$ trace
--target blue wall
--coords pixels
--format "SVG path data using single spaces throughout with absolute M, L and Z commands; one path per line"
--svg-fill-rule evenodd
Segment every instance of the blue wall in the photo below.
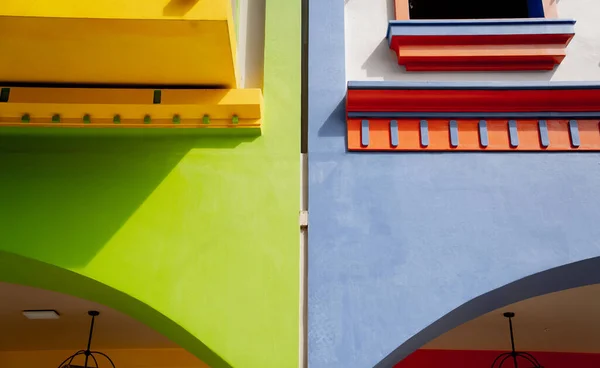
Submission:
M 344 98 L 346 89 L 344 50 L 344 2 L 340 0 L 310 0 L 309 55 L 309 168 L 310 172 L 309 277 L 309 368 L 353 368 L 388 367 L 431 339 L 463 322 L 486 312 L 530 296 L 599 281 L 600 267 L 585 262 L 545 272 L 556 267 L 600 255 L 600 229 L 597 218 L 600 214 L 600 153 L 347 153 L 345 146 Z M 502 286 L 538 272 L 542 273 L 507 286 Z

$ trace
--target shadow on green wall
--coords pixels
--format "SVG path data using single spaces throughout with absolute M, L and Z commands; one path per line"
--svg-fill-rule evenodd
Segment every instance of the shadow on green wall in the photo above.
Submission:
M 165 336 L 170 338 L 181 347 L 187 350 L 201 359 L 212 367 L 232 368 L 230 364 L 225 361 L 189 332 L 159 312 L 142 302 L 126 294 L 79 274 L 35 260 L 9 253 L 0 251 L 0 281 L 29 286 L 71 295 L 102 304 L 122 312 L 154 329 Z
M 0 129 L 0 249 L 68 268 L 84 267 L 123 225 L 191 149 L 200 148 L 232 149 L 242 143 L 254 140 L 256 136 L 205 137 L 189 130 L 127 129 L 15 129 Z

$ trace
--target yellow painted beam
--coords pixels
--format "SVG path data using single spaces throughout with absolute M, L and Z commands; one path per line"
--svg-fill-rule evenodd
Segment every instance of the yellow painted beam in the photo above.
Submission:
M 0 61 L 0 81 L 16 82 L 100 83 L 107 84 L 213 85 L 228 88 L 236 88 L 235 47 L 235 37 L 230 0 L 28 0 L 1 0 L 0 8 L 0 47 L 2 54 Z
M 1 0 L 0 5 L 0 14 L 12 16 L 77 18 L 137 19 L 162 19 L 169 17 L 198 20 L 226 20 L 232 15 L 231 0 L 101 0 Z
M 194 128 L 260 128 L 263 114 L 263 101 L 261 89 L 240 89 L 222 90 L 218 89 L 198 90 L 181 89 L 173 90 L 131 89 L 73 88 L 36 88 L 18 87 L 10 89 L 7 102 L 0 102 L 0 126 L 41 126 L 64 127 L 101 127 Z

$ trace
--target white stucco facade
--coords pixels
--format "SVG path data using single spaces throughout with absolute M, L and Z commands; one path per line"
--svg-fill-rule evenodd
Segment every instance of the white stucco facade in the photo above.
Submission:
M 263 84 L 265 24 L 265 15 L 266 7 L 265 0 L 237 0 L 239 8 L 236 21 L 238 29 L 237 55 L 238 69 L 239 71 L 238 84 L 240 88 L 262 88 Z
M 567 56 L 560 66 L 551 71 L 542 72 L 407 72 L 403 66 L 398 65 L 396 55 L 389 49 L 386 37 L 388 23 L 394 16 L 394 0 L 345 0 L 345 26 L 346 72 L 347 80 L 398 81 L 591 81 L 600 81 L 600 0 L 550 0 L 557 2 L 558 17 L 577 20 L 575 37 L 571 42 L 567 50 Z

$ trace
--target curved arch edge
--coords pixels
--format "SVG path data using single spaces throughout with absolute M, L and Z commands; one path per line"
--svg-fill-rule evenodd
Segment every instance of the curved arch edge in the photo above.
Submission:
M 78 297 L 105 305 L 134 318 L 152 328 L 191 353 L 211 367 L 218 368 L 233 368 L 230 364 L 184 328 L 149 305 L 117 289 L 81 274 L 40 261 L 8 252 L 0 251 L 0 281 L 44 289 Z
M 392 368 L 409 355 L 433 339 L 473 319 L 502 307 L 531 298 L 565 290 L 595 284 L 600 284 L 600 256 L 564 265 L 536 273 L 505 285 L 481 295 L 463 304 L 442 317 L 400 345 L 373 367 L 375 368 Z

